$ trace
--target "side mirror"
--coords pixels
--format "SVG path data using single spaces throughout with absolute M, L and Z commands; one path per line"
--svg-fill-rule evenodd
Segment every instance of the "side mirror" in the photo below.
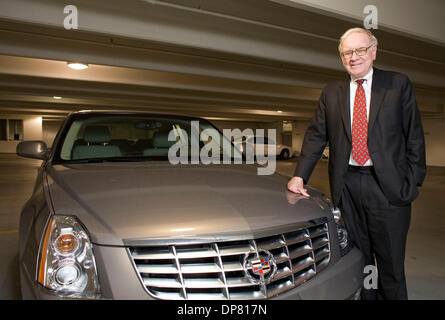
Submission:
M 45 142 L 41 141 L 23 141 L 18 144 L 16 150 L 17 155 L 28 158 L 32 158 L 42 160 L 46 160 L 48 157 L 49 151 Z

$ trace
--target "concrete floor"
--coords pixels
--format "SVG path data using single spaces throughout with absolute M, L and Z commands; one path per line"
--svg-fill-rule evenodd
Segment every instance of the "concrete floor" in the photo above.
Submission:
M 428 167 L 428 174 L 420 195 L 413 205 L 413 211 L 410 231 L 408 237 L 406 257 L 406 272 L 409 296 L 410 299 L 445 299 L 445 251 L 442 245 L 445 241 L 445 217 L 443 213 L 445 206 L 445 168 L 439 167 Z M 21 158 L 13 154 L 0 154 L 0 299 L 20 299 L 17 250 L 18 252 L 18 225 L 21 208 L 32 192 L 35 177 L 41 161 Z M 310 184 L 329 195 L 329 187 L 327 177 L 327 160 L 320 160 L 311 178 Z M 277 172 L 287 176 L 292 176 L 296 163 L 296 159 L 288 161 L 277 161 Z

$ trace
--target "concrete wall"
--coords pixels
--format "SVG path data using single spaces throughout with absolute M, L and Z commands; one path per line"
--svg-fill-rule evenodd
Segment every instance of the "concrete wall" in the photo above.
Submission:
M 445 141 L 445 119 L 423 119 L 422 121 L 425 135 L 426 151 L 426 155 L 427 165 L 434 166 L 445 166 L 444 139 Z
M 301 151 L 302 143 L 303 143 L 304 135 L 309 124 L 309 121 L 293 121 L 292 124 L 292 146 L 293 150 L 296 150 L 298 155 Z
M 43 141 L 48 145 L 46 146 L 51 147 L 54 139 L 59 129 L 63 122 L 61 121 L 43 121 L 42 128 L 43 126 Z
M 14 119 L 23 120 L 23 130 L 24 140 L 42 140 L 42 117 L 40 116 L 1 115 L 0 114 L 0 118 L 5 119 Z M 16 147 L 20 141 L 0 141 L 0 153 L 16 153 Z

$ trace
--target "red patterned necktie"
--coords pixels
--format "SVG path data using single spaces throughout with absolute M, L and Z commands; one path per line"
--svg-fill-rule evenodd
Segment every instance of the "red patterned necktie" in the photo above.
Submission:
M 370 158 L 367 145 L 368 127 L 367 115 L 366 102 L 365 92 L 362 83 L 364 82 L 364 78 L 360 80 L 356 80 L 357 86 L 354 103 L 353 113 L 352 134 L 352 156 L 355 161 L 362 167 Z

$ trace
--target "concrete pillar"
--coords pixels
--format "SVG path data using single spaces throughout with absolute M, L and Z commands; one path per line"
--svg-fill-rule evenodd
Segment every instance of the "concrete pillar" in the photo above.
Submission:
M 302 143 L 303 143 L 304 135 L 309 124 L 309 120 L 296 120 L 292 122 L 292 149 L 296 151 L 298 156 L 301 151 Z

